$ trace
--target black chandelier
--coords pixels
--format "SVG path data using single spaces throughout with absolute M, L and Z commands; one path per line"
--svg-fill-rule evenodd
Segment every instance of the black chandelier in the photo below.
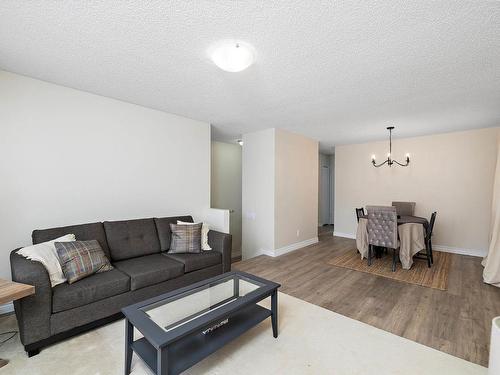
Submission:
M 376 162 L 375 155 L 372 155 L 372 162 L 373 166 L 378 167 L 380 167 L 386 164 L 390 167 L 394 164 L 404 167 L 408 166 L 410 162 L 409 154 L 406 154 L 406 158 L 404 164 L 392 159 L 392 131 L 394 128 L 394 126 L 386 127 L 388 131 L 389 129 L 389 152 L 387 155 L 387 159 L 383 162 L 379 164 L 376 164 Z

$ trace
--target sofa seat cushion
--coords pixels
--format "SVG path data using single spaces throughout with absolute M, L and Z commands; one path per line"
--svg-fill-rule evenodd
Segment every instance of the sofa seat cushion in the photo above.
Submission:
M 222 257 L 220 252 L 214 251 L 202 251 L 199 253 L 189 253 L 177 254 L 165 253 L 163 254 L 165 257 L 173 259 L 180 262 L 184 264 L 186 273 L 198 270 L 219 264 L 222 262 Z
M 165 257 L 160 254 L 152 254 L 154 255 L 143 256 L 114 263 L 114 266 L 124 273 L 130 276 L 131 282 L 131 290 L 135 290 L 152 285 L 178 277 L 184 274 L 184 264 L 173 259 Z
M 53 304 L 52 309 L 54 313 L 60 312 L 81 306 L 116 295 L 130 291 L 130 277 L 116 269 L 109 271 L 95 274 L 71 284 L 65 283 L 58 285 L 53 288 Z

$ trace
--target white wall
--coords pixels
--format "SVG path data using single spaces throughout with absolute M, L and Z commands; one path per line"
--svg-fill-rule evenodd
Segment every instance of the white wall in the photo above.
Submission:
M 318 208 L 318 142 L 303 136 L 279 129 L 269 129 L 243 135 L 243 231 L 242 255 L 244 260 L 263 253 L 274 256 L 317 242 Z
M 434 232 L 434 243 L 436 248 L 457 252 L 480 255 L 485 255 L 488 247 L 493 184 L 496 161 L 498 127 L 478 130 L 393 140 L 393 157 L 402 161 L 406 152 L 411 154 L 411 165 L 405 168 L 396 166 L 375 168 L 371 165 L 371 155 L 376 154 L 379 161 L 384 158 L 388 150 L 388 142 L 382 142 L 337 146 L 335 153 L 335 232 L 340 235 L 354 236 L 356 227 L 355 208 L 371 204 L 390 205 L 392 201 L 416 201 L 416 216 L 430 217 L 431 211 L 438 211 Z
M 275 134 L 275 241 L 274 250 L 279 253 L 281 249 L 297 243 L 317 239 L 318 231 L 318 167 L 319 161 L 318 142 L 304 136 L 280 129 L 276 129 Z
M 242 210 L 243 214 L 242 237 L 242 258 L 247 259 L 265 253 L 274 248 L 274 231 L 275 223 L 274 219 L 275 195 L 275 129 L 267 129 L 265 130 L 243 135 L 242 164 Z
M 233 257 L 241 254 L 242 218 L 242 150 L 240 145 L 213 141 L 211 149 L 211 207 L 216 208 L 231 209 L 230 218 L 230 232 L 232 235 L 232 253 Z
M 203 215 L 210 203 L 210 128 L 208 124 L 99 96 L 0 71 L 0 229 L 0 278 L 10 278 L 9 251 L 15 248 L 29 244 L 32 229 L 98 221 L 184 214 Z

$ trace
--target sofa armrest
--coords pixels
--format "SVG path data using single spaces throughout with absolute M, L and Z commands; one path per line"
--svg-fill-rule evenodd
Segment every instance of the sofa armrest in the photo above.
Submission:
M 11 252 L 10 257 L 11 273 L 13 281 L 27 284 L 35 286 L 35 294 L 13 302 L 19 327 L 20 337 L 21 341 L 25 346 L 43 339 L 50 337 L 50 319 L 52 308 L 52 291 L 50 279 L 48 273 L 45 268 L 41 263 L 29 260 L 22 256 L 16 253 L 18 249 Z
M 208 231 L 208 242 L 213 251 L 217 251 L 222 254 L 222 258 L 223 272 L 229 272 L 231 269 L 231 255 L 232 239 L 232 235 L 212 230 Z

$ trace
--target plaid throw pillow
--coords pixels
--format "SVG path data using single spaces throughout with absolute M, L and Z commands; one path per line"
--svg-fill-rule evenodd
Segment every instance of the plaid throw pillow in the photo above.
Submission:
M 172 232 L 170 248 L 168 253 L 201 253 L 201 237 L 202 223 L 192 225 L 182 225 L 170 224 L 171 232 Z
M 89 241 L 57 242 L 54 244 L 56 248 L 60 263 L 64 274 L 70 284 L 96 273 L 112 270 L 113 268 L 103 251 L 97 240 L 93 240 Z

